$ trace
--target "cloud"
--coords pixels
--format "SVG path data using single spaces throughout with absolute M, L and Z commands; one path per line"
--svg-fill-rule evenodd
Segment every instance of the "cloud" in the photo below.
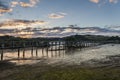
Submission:
M 118 0 L 109 0 L 110 3 L 118 3 Z
M 89 0 L 89 1 L 94 3 L 99 4 L 112 3 L 118 3 L 118 0 Z
M 19 2 L 15 1 L 12 1 L 11 3 L 11 7 L 16 7 L 16 5 L 19 5 Z
M 8 12 L 12 12 L 13 9 L 11 8 L 0 8 L 0 14 L 7 13 Z
M 34 7 L 37 3 L 38 2 L 40 1 L 38 0 L 30 0 L 29 3 L 22 2 L 18 3 L 21 5 L 19 6 L 26 7 Z
M 0 8 L 0 16 L 3 16 L 4 13 L 8 13 L 13 11 L 13 9 L 11 8 Z
M 16 20 L 8 20 L 0 23 L 0 27 L 3 28 L 20 28 L 33 27 L 47 24 L 48 22 L 40 20 L 18 20 L 14 19 Z
M 33 7 L 41 0 L 27 0 L 30 2 L 24 2 L 21 0 L 0 0 L 0 15 L 1 17 L 4 13 L 8 13 L 13 11 L 15 9 L 12 7 L 16 7 L 17 5 L 23 7 L 24 8 L 29 7 Z
M 11 3 L 11 7 L 15 7 L 16 5 L 20 5 L 22 7 L 26 7 L 24 8 L 29 7 L 33 7 L 41 0 L 29 0 L 29 2 L 16 1 L 12 1 Z
M 68 14 L 64 13 L 60 12 L 61 13 L 52 13 L 47 16 L 52 19 L 58 19 L 63 18 Z
M 1 0 L 0 1 L 0 8 L 8 8 L 8 6 L 4 4 L 6 3 Z
M 89 0 L 94 3 L 99 3 L 101 1 L 99 0 Z
M 35 5 L 41 0 L 30 0 L 30 4 L 34 6 Z
M 20 1 L 20 6 L 25 7 L 33 7 L 33 5 L 29 3 L 21 2 Z
M 0 36 L 8 35 L 17 37 L 28 38 L 44 37 L 64 37 L 66 36 L 79 34 L 82 35 L 88 35 L 88 34 L 92 35 L 96 35 L 111 36 L 120 36 L 120 26 L 117 26 L 113 27 L 115 26 L 111 26 L 107 28 L 91 27 L 87 27 L 83 28 L 77 27 L 61 27 L 45 28 L 38 28 L 34 27 L 20 28 L 10 29 L 12 28 L 8 29 L 1 29 L 0 27 Z
M 116 31 L 120 31 L 120 26 L 118 25 L 109 25 L 111 26 L 106 26 L 107 29 L 116 30 Z
M 1 16 L 5 13 L 12 12 L 13 9 L 11 8 L 8 7 L 10 6 L 5 5 L 5 2 L 1 1 L 0 2 L 0 16 Z

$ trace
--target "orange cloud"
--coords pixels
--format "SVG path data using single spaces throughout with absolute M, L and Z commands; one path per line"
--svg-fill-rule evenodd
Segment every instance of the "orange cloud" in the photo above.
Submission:
M 101 1 L 99 0 L 89 0 L 94 3 L 99 3 Z
M 21 2 L 20 1 L 20 6 L 25 7 L 33 7 L 33 5 L 29 3 Z
M 47 24 L 48 22 L 40 20 L 7 20 L 9 21 L 5 21 L 1 23 L 0 22 L 0 27 L 3 28 L 22 28 L 31 27 L 43 25 Z
M 0 8 L 0 14 L 7 13 L 8 12 L 12 12 L 13 9 L 9 8 Z

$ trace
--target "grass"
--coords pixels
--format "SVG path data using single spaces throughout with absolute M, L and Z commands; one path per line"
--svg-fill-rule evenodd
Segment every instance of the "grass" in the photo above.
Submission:
M 42 79 L 43 80 L 120 80 L 120 69 L 118 72 L 118 69 L 111 69 L 113 70 L 109 69 L 94 69 L 80 68 L 75 69 L 75 68 L 72 69 L 70 68 L 66 69 L 57 70 L 53 71 L 55 70 L 49 71 L 47 72 L 42 75 L 40 79 L 38 75 L 38 78 L 35 80 L 39 79 L 40 80 Z
M 111 67 L 94 68 L 88 68 L 86 67 L 82 68 L 78 66 L 68 66 L 62 67 L 56 66 L 54 67 L 46 65 L 42 65 L 38 66 L 24 66 L 12 68 L 12 69 L 4 71 L 3 70 L 0 74 L 4 73 L 5 71 L 7 74 L 7 71 L 9 72 L 11 70 L 11 72 L 12 73 L 5 75 L 7 76 L 1 77 L 0 76 L 0 80 L 120 80 L 120 68 L 118 67 L 113 67 L 109 68 Z

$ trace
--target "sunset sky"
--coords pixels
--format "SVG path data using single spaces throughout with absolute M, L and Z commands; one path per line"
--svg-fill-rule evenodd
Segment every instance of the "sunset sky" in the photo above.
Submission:
M 2 23 L 0 26 L 2 28 L 10 28 L 27 27 L 31 27 L 29 26 L 36 27 L 51 27 L 62 26 L 66 26 L 72 24 L 76 24 L 79 26 L 85 27 L 96 26 L 103 27 L 107 25 L 120 25 L 120 0 L 0 0 L 0 22 Z M 7 23 L 4 23 L 4 21 L 7 21 Z

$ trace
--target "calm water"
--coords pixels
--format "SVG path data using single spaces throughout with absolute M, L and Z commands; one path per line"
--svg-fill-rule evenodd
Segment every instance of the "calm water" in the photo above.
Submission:
M 20 59 L 16 59 L 18 58 L 18 54 L 17 50 L 13 50 L 6 52 L 8 51 L 4 51 L 4 60 L 9 60 L 9 61 L 17 64 L 18 65 L 27 64 L 31 64 L 39 62 L 43 62 L 43 61 L 48 64 L 79 64 L 84 61 L 87 61 L 93 59 L 98 60 L 106 58 L 106 56 L 117 55 L 119 55 L 120 53 L 120 45 L 118 44 L 109 44 L 105 45 L 94 47 L 87 48 L 74 50 L 70 50 L 64 51 L 66 50 L 54 51 L 48 51 L 47 53 L 46 49 L 42 50 L 43 49 L 38 49 L 36 53 L 36 49 L 33 50 L 33 56 L 31 53 L 31 49 L 27 49 L 25 50 L 25 54 L 23 57 L 23 51 L 21 48 L 20 53 Z

